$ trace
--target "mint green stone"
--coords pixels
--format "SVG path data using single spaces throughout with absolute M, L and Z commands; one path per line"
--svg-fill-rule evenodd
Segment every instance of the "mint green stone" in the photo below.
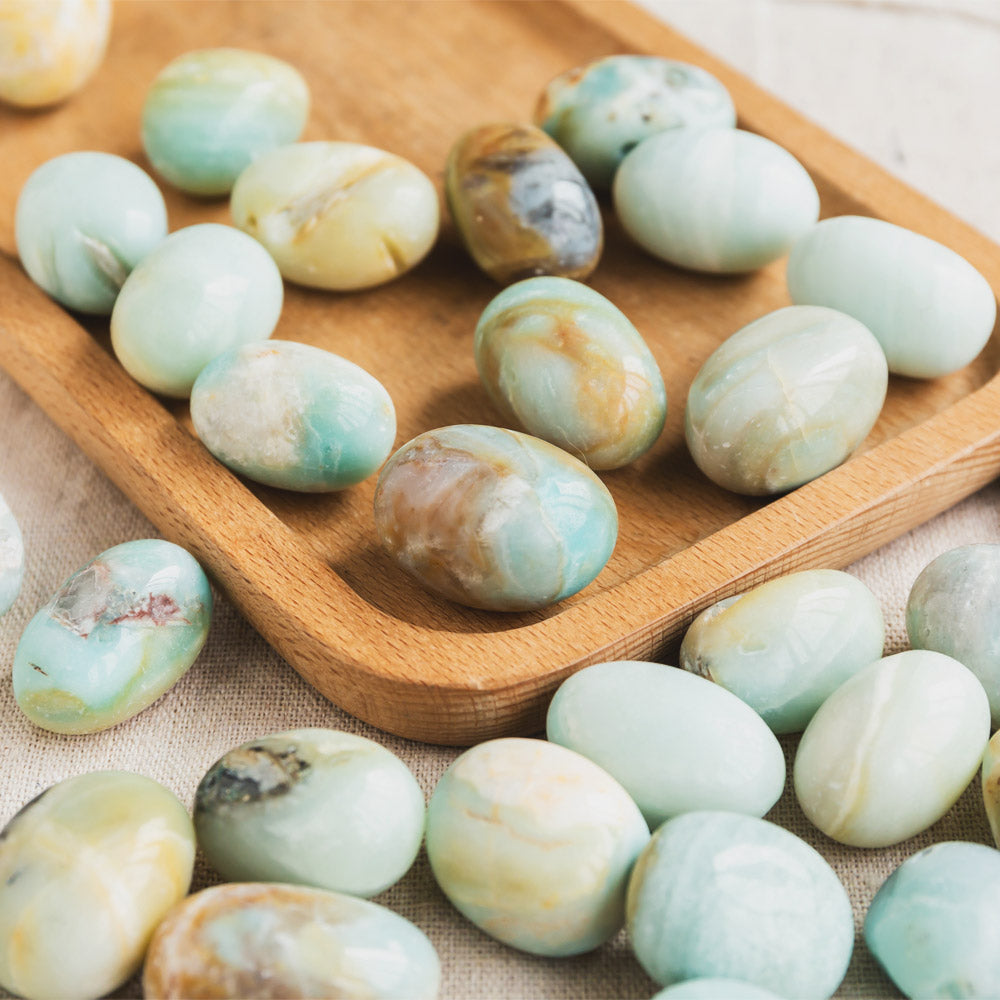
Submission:
M 22 536 L 18 523 L 13 513 L 0 494 L 0 615 L 5 614 L 12 607 L 20 592 L 24 573 L 24 548 Z
M 753 984 L 727 978 L 709 977 L 688 980 L 665 988 L 655 994 L 650 1000 L 783 1000 L 776 994 Z

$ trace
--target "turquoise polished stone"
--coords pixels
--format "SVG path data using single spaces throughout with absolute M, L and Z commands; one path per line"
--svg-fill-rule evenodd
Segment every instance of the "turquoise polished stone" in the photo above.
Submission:
M 769 313 L 728 337 L 707 359 L 690 385 L 685 412 L 685 436 L 691 454 L 699 468 L 714 482 L 728 490 L 749 495 L 766 495 L 788 490 L 814 479 L 843 462 L 862 442 L 876 422 L 884 403 L 888 379 L 886 361 L 877 341 L 864 326 L 847 315 L 827 308 L 792 306 Z
M 87 733 L 106 729 L 133 716 L 154 702 L 188 670 L 206 640 L 212 612 L 212 595 L 207 578 L 198 563 L 181 547 L 155 538 L 130 541 L 106 550 L 71 576 L 29 622 L 15 651 L 12 682 L 18 705 L 35 725 L 59 733 Z
M 15 214 L 15 235 L 19 257 L 30 278 L 64 306 L 87 313 L 110 314 L 122 285 L 133 268 L 168 235 L 165 201 L 152 179 L 138 166 L 119 156 L 101 152 L 71 152 L 46 161 L 31 174 L 19 194 Z
M 477 323 L 474 345 L 475 357 L 482 385 L 503 414 L 528 432 L 561 447 L 597 470 L 617 468 L 637 459 L 653 445 L 663 429 L 667 408 L 666 392 L 657 363 L 644 339 L 623 313 L 601 294 L 578 281 L 557 277 L 535 277 L 506 288 L 489 303 Z
M 825 699 L 845 680 L 882 656 L 885 636 L 884 618 L 877 597 L 861 582 L 847 573 L 821 568 L 788 574 L 709 607 L 694 620 L 685 635 L 680 650 L 680 666 L 718 683 L 752 707 L 776 734 L 801 732 Z
M 980 844 L 953 841 L 935 844 L 907 858 L 886 880 L 875 895 L 864 922 L 864 937 L 869 949 L 900 990 L 910 998 L 981 998 L 987 1000 L 1000 996 L 1000 851 Z
M 12 607 L 20 592 L 24 573 L 24 549 L 22 536 L 17 520 L 1 494 L 0 496 L 0 615 L 5 614 Z
M 727 90 L 714 76 L 699 67 L 671 59 L 630 54 L 608 56 L 565 72 L 551 81 L 540 96 L 533 120 L 565 149 L 594 188 L 609 188 L 616 170 L 623 157 L 640 142 L 654 134 L 674 128 L 733 127 L 736 122 L 735 106 Z
M 635 859 L 650 837 L 640 811 L 622 787 L 600 767 L 569 749 L 540 740 L 507 738 L 485 742 L 463 753 L 445 772 L 432 794 L 428 809 L 426 847 L 433 874 L 447 897 L 462 914 L 488 934 L 513 947 L 538 955 L 565 956 L 590 951 L 617 933 L 623 924 L 626 881 Z
M 374 473 L 390 453 L 396 434 L 395 409 L 386 389 L 372 375 L 350 361 L 319 348 L 290 341 L 269 340 L 232 349 L 215 358 L 201 371 L 191 391 L 190 410 L 195 430 L 206 447 L 225 465 L 256 481 L 271 486 L 309 492 L 336 490 L 355 485 Z
M 778 741 L 759 716 L 748 705 L 719 686 L 671 666 L 642 661 L 617 661 L 587 666 L 561 683 L 549 706 L 546 723 L 547 738 L 589 758 L 618 780 L 635 801 L 652 830 L 677 813 L 717 808 L 762 817 L 780 797 L 785 783 L 785 759 Z
M 172 234 L 130 274 L 119 295 L 111 317 L 111 344 L 120 362 L 134 379 L 154 392 L 173 397 L 187 397 L 200 370 L 215 357 L 234 346 L 269 339 L 280 315 L 283 299 L 283 282 L 275 263 L 259 243 L 232 227 L 208 223 L 184 228 Z
M 687 980 L 665 988 L 655 993 L 651 1000 L 783 1000 L 777 994 L 753 984 L 727 978 L 712 977 Z
M 454 425 L 420 434 L 392 455 L 379 474 L 374 501 L 376 531 L 384 548 L 408 572 L 428 588 L 458 603 L 489 610 L 514 611 L 543 607 L 576 593 L 592 581 L 606 564 L 617 540 L 618 517 L 613 499 L 601 480 L 580 461 L 551 444 L 523 433 L 482 425 Z
M 858 216 L 840 216 L 823 220 L 798 241 L 789 255 L 787 274 L 788 289 L 794 303 L 826 305 L 856 317 L 873 332 L 887 355 L 890 372 L 927 379 L 953 372 L 972 361 L 988 340 L 996 320 L 996 299 L 988 282 L 970 263 L 949 248 L 922 235 L 882 220 Z
M 762 819 L 726 812 L 689 812 L 662 825 L 638 860 L 628 886 L 627 923 L 632 948 L 647 973 L 663 985 L 704 976 L 737 979 L 797 1000 L 831 997 L 845 973 L 854 947 L 853 913 L 847 894 L 833 870 L 820 854 L 793 833 Z
M 227 880 L 299 883 L 366 897 L 375 895 L 399 880 L 410 868 L 420 847 L 424 826 L 424 795 L 412 774 L 398 757 L 377 743 L 352 733 L 317 728 L 293 730 L 263 737 L 229 751 L 207 771 L 197 788 L 194 817 L 199 844 L 211 866 Z
M 263 152 L 297 140 L 304 129 L 309 109 L 309 88 L 300 73 L 287 63 L 268 54 L 232 48 L 216 48 L 188 52 L 173 60 L 159 73 L 147 92 L 142 111 L 141 136 L 144 149 L 155 171 L 176 187 L 196 195 L 222 195 L 228 193 L 241 171 Z
M 615 176 L 612 190 L 615 208 L 624 229 L 645 250 L 669 263 L 696 270 L 727 273 L 752 271 L 785 255 L 796 239 L 808 231 L 819 215 L 819 195 L 808 173 L 790 153 L 762 136 L 733 128 L 674 129 L 649 137 L 624 158 Z

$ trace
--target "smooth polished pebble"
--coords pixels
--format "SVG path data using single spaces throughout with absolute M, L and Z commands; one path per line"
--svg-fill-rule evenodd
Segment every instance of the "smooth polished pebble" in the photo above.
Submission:
M 351 487 L 375 473 L 392 449 L 397 429 L 394 405 L 384 386 L 364 369 L 342 357 L 313 346 L 289 341 L 270 340 L 234 348 L 213 359 L 200 373 L 191 391 L 190 412 L 197 435 L 212 454 L 228 467 L 262 484 L 311 493 Z
M 685 435 L 689 451 L 701 471 L 722 488 L 746 495 L 766 495 L 786 491 L 812 480 L 842 463 L 857 449 L 879 418 L 887 390 L 888 376 L 885 358 L 877 341 L 863 325 L 847 315 L 822 307 L 790 306 L 766 314 L 730 336 L 707 359 L 690 385 L 685 412 Z
M 243 1000 L 269 1000 L 279 997 L 336 997 L 342 1000 L 435 1000 L 440 985 L 440 962 L 430 941 L 418 927 L 386 907 L 347 895 L 312 888 L 275 884 L 244 883 L 218 885 L 193 894 L 172 910 L 157 929 L 150 945 L 143 973 L 143 995 L 150 1000 L 188 1000 L 193 997 L 236 998 Z
M 650 254 L 677 266 L 707 272 L 729 273 L 753 271 L 787 254 L 792 244 L 815 224 L 819 211 L 819 196 L 810 175 L 792 155 L 766 137 L 734 128 L 672 129 L 646 139 L 624 158 L 615 176 L 612 190 L 615 209 L 626 233 Z
M 753 709 L 721 687 L 672 666 L 642 661 L 614 661 L 584 667 L 560 684 L 550 704 L 546 721 L 547 738 L 592 760 L 619 781 L 639 807 L 651 829 L 683 811 L 719 809 L 761 817 L 776 803 L 785 786 L 785 757 L 777 739 Z
M 801 732 L 823 701 L 850 676 L 882 657 L 885 637 L 884 617 L 878 600 L 868 587 L 850 574 L 835 570 L 823 569 L 789 573 L 710 606 L 693 620 L 680 646 L 680 667 L 720 684 L 752 707 L 776 734 Z
M 1000 854 L 995 849 L 976 843 L 950 841 L 936 844 L 905 859 L 886 880 L 875 895 L 864 922 L 864 937 L 869 949 L 899 989 L 910 998 L 954 997 L 991 999 L 1000 996 Z
M 640 857 L 629 882 L 627 904 L 629 940 L 639 962 L 652 978 L 664 985 L 702 977 L 732 978 L 798 1000 L 831 997 L 843 978 L 853 950 L 854 933 L 851 903 L 835 872 L 819 853 L 792 833 L 765 820 L 728 812 L 688 812 L 661 825 Z
M 735 127 L 737 114 L 730 94 L 717 78 L 699 67 L 675 59 L 619 53 L 564 72 L 549 83 L 540 96 L 533 120 L 565 149 L 594 189 L 608 189 L 621 159 L 640 142 L 654 134 L 674 128 Z
M 996 321 L 997 302 L 989 283 L 970 263 L 949 248 L 922 235 L 879 219 L 857 216 L 839 216 L 823 220 L 798 240 L 788 257 L 787 286 L 794 303 L 830 306 L 854 316 L 870 329 L 882 345 L 892 373 L 919 378 L 933 378 L 961 369 L 978 355 L 988 339 Z
M 980 773 L 982 798 L 988 821 L 995 844 L 1000 848 L 1000 732 L 993 734 L 984 753 Z
M 578 168 L 558 144 L 537 126 L 513 123 L 494 123 L 473 128 L 461 135 L 450 150 L 445 173 L 445 192 L 453 220 L 471 257 L 486 274 L 503 284 L 542 274 L 584 279 L 596 268 L 603 246 L 603 224 L 596 198 Z
M 232 227 L 207 223 L 186 227 L 170 235 L 132 271 L 122 288 L 111 315 L 111 343 L 117 358 L 132 377 L 151 391 L 170 397 L 187 398 L 200 371 L 215 357 L 234 346 L 268 339 L 279 319 L 283 300 L 283 283 L 275 263 L 259 243 Z
M 527 434 L 484 425 L 452 425 L 420 434 L 391 455 L 378 476 L 374 504 L 378 540 L 398 564 L 430 590 L 461 604 L 494 611 L 517 611 L 543 607 L 573 595 L 595 579 L 610 557 L 617 538 L 618 520 L 615 504 L 607 488 L 587 466 L 563 450 Z
M 210 865 L 227 881 L 256 881 L 304 884 L 365 897 L 373 896 L 397 882 L 411 867 L 424 836 L 424 795 L 409 769 L 397 756 L 376 742 L 348 732 L 314 728 L 278 733 L 248 742 L 226 753 L 200 780 L 195 799 L 194 821 L 199 843 Z
M 710 977 L 692 979 L 666 987 L 655 994 L 650 1000 L 782 1000 L 777 994 L 753 984 L 727 978 Z
M 76 775 L 52 786 L 21 809 L 0 833 L 0 987 L 28 1000 L 91 1000 L 111 992 L 138 971 L 151 935 L 168 910 L 188 893 L 196 850 L 194 832 L 185 807 L 168 788 L 140 775 L 117 770 Z
M 236 225 L 266 246 L 286 279 L 306 286 L 343 291 L 372 287 L 390 281 L 412 269 L 428 254 L 436 239 L 439 226 L 439 199 L 432 181 L 412 163 L 400 156 L 369 146 L 347 142 L 308 142 L 282 146 L 260 155 L 238 178 L 231 195 L 231 213 Z
M 667 411 L 667 397 L 660 370 L 646 342 L 625 315 L 605 297 L 581 282 L 559 277 L 537 277 L 524 280 L 504 289 L 487 305 L 477 324 L 473 349 L 482 386 L 505 417 L 531 433 L 561 447 L 597 470 L 618 468 L 635 460 L 654 444 L 662 431 Z
M 155 171 L 171 184 L 190 194 L 209 196 L 228 194 L 240 172 L 264 151 L 296 141 L 304 130 L 309 108 L 309 88 L 300 73 L 285 61 L 264 53 L 234 48 L 215 48 L 187 52 L 170 62 L 156 77 L 149 88 L 142 108 L 141 137 L 143 148 Z
M 110 314 L 121 287 L 133 268 L 167 236 L 167 215 L 163 196 L 148 174 L 129 160 L 105 152 L 81 151 L 54 157 L 34 170 L 19 193 L 15 213 L 15 236 L 19 258 L 30 278 L 64 306 L 87 313 Z
M 916 835 L 944 816 L 977 772 L 990 734 L 989 704 L 980 682 L 966 667 L 949 657 L 933 651 L 909 650 L 882 659 L 861 670 L 843 684 L 821 705 L 805 730 L 796 753 L 793 772 L 795 794 L 807 818 L 826 835 L 842 843 L 859 847 L 884 847 Z
M 207 638 L 212 612 L 212 593 L 205 573 L 191 555 L 181 547 L 159 539 L 139 539 L 106 550 L 73 574 L 35 615 L 22 634 L 13 659 L 13 691 L 19 707 L 34 724 L 56 733 L 89 733 L 107 729 L 141 712 L 177 682 L 193 663 Z
M 1 494 L 0 497 L 0 617 L 11 609 L 20 592 L 25 568 L 23 539 L 19 525 L 13 513 Z
M 435 788 L 428 807 L 426 849 L 435 878 L 448 899 L 469 920 L 492 937 L 521 950 L 545 956 L 567 956 L 592 950 L 617 933 L 623 924 L 626 881 L 637 856 L 650 837 L 639 809 L 620 785 L 600 767 L 575 752 L 542 740 L 506 738 L 484 742 L 463 753 L 446 771 Z

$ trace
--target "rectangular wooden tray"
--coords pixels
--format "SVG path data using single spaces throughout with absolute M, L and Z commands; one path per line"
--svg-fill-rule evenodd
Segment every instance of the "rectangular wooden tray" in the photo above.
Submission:
M 314 104 L 305 138 L 362 141 L 413 159 L 440 186 L 447 149 L 462 130 L 490 120 L 529 120 L 538 94 L 549 79 L 568 68 L 616 51 L 655 53 L 699 64 L 718 76 L 733 93 L 742 126 L 778 141 L 806 165 L 820 189 L 824 215 L 855 213 L 879 216 L 936 238 L 965 256 L 1000 290 L 1000 248 L 852 151 L 645 13 L 624 3 L 546 2 L 153 2 L 117 4 L 111 50 L 87 89 L 56 111 L 26 114 L 0 109 L 0 363 L 168 537 L 191 550 L 266 639 L 312 684 L 333 702 L 386 731 L 425 741 L 458 744 L 540 728 L 549 695 L 565 676 L 587 663 L 616 658 L 668 658 L 691 617 L 708 604 L 779 574 L 812 566 L 844 566 L 975 491 L 1000 472 L 1000 348 L 996 331 L 979 359 L 957 374 L 927 383 L 893 378 L 884 412 L 861 452 L 822 478 L 770 503 L 728 495 L 701 477 L 686 454 L 681 426 L 687 386 L 705 357 L 727 336 L 757 316 L 788 303 L 782 261 L 746 278 L 699 276 L 663 266 L 629 244 L 605 203 L 606 250 L 591 283 L 625 311 L 648 340 L 665 377 L 670 404 L 667 428 L 654 450 L 629 468 L 602 475 L 619 507 L 621 530 L 614 556 L 597 580 L 577 596 L 538 614 L 499 615 L 465 610 L 422 591 L 381 553 L 372 530 L 372 481 L 336 496 L 299 496 L 247 485 L 214 461 L 192 434 L 185 405 L 160 401 L 130 381 L 109 352 L 106 321 L 88 321 L 85 328 L 32 285 L 17 265 L 12 220 L 17 193 L 32 169 L 51 156 L 76 149 L 103 149 L 145 163 L 139 140 L 139 115 L 146 86 L 169 59 L 191 48 L 228 45 L 268 51 L 297 65 L 310 83 Z M 377 290 L 337 295 L 289 287 L 276 336 L 320 345 L 363 365 L 387 386 L 398 408 L 400 444 L 425 429 L 455 422 L 500 422 L 477 380 L 470 342 L 478 314 L 498 289 L 468 260 L 446 216 L 438 245 L 414 272 Z M 172 230 L 198 221 L 229 221 L 227 203 L 195 200 L 165 189 Z

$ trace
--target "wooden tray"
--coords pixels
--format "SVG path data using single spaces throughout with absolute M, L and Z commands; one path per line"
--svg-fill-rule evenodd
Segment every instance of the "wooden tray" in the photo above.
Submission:
M 579 595 L 541 613 L 501 615 L 469 611 L 424 593 L 380 553 L 371 525 L 372 481 L 340 495 L 304 497 L 247 485 L 215 462 L 192 434 L 185 406 L 158 400 L 128 379 L 108 350 L 106 321 L 87 321 L 87 330 L 29 283 L 16 262 L 12 219 L 17 192 L 33 168 L 53 155 L 84 147 L 115 152 L 145 164 L 137 135 L 145 88 L 167 60 L 189 49 L 226 44 L 268 51 L 297 65 L 311 84 L 314 104 L 306 137 L 362 141 L 401 153 L 440 183 L 447 150 L 461 130 L 484 121 L 529 119 L 538 91 L 557 73 L 605 54 L 627 51 L 655 53 L 699 64 L 718 76 L 734 95 L 742 126 L 776 139 L 807 166 L 820 189 L 824 214 L 874 214 L 934 237 L 964 255 L 1000 289 L 1000 248 L 876 167 L 647 15 L 623 3 L 551 2 L 298 3 L 280 2 L 119 3 L 107 61 L 87 88 L 59 110 L 35 114 L 0 113 L 0 363 L 168 537 L 192 550 L 245 615 L 303 677 L 339 706 L 385 730 L 424 741 L 459 744 L 540 728 L 549 694 L 566 675 L 587 663 L 614 658 L 664 658 L 697 611 L 723 597 L 795 568 L 846 565 L 971 493 L 1000 472 L 1000 348 L 996 332 L 981 356 L 960 373 L 928 383 L 893 378 L 885 410 L 862 452 L 821 479 L 770 503 L 727 495 L 700 476 L 685 452 L 682 419 L 687 386 L 702 361 L 720 341 L 750 320 L 787 302 L 782 261 L 750 277 L 708 278 L 668 268 L 629 245 L 606 206 L 607 247 L 591 283 L 623 309 L 646 336 L 664 374 L 671 405 L 667 428 L 655 449 L 632 467 L 603 475 L 618 504 L 622 529 L 614 556 L 599 578 Z M 477 381 L 470 343 L 477 315 L 498 289 L 470 264 L 447 220 L 437 247 L 415 272 L 378 290 L 337 296 L 290 287 L 276 336 L 322 345 L 363 365 L 385 384 L 398 405 L 399 444 L 425 429 L 455 422 L 500 422 Z M 197 201 L 166 190 L 172 230 L 197 221 L 229 221 L 226 203 Z

